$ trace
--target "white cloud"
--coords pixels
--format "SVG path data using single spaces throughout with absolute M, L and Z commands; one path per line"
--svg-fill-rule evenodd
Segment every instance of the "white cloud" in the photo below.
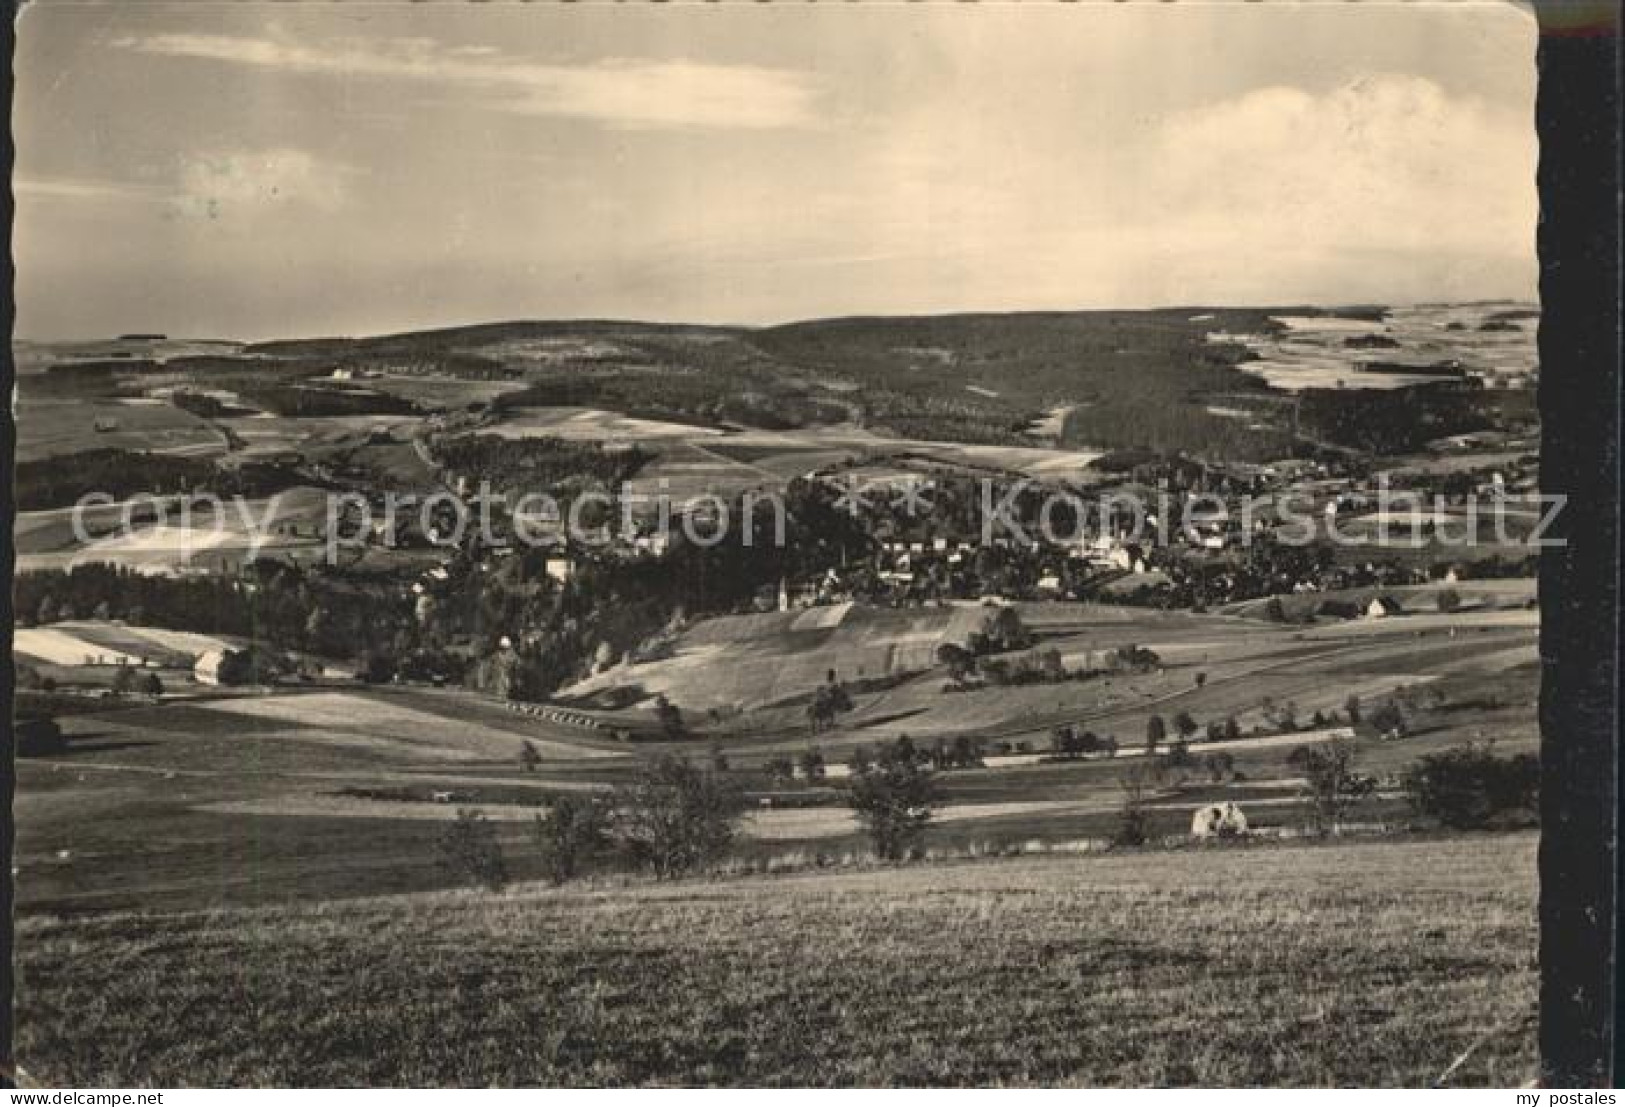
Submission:
M 305 151 L 283 148 L 250 151 L 240 149 L 195 155 L 182 164 L 172 202 L 176 215 L 203 218 L 235 217 L 298 204 L 330 212 L 342 206 L 346 198 L 345 169 L 323 164 Z
M 482 96 L 488 107 L 532 114 L 579 118 L 616 126 L 766 129 L 808 125 L 814 122 L 818 91 L 803 74 L 759 66 L 620 59 L 570 65 L 529 62 L 483 47 L 442 48 L 431 40 L 414 38 L 371 42 L 352 40 L 320 45 L 235 36 L 182 33 L 116 39 L 115 46 L 156 55 L 201 59 L 294 72 L 336 76 L 385 78 L 464 87 Z
M 1250 254 L 1307 246 L 1328 257 L 1354 250 L 1531 257 L 1537 209 L 1533 121 L 1469 98 L 1452 97 L 1424 77 L 1379 74 L 1318 95 L 1290 88 L 1269 88 L 1168 118 L 1144 165 L 1154 184 L 1131 205 L 1179 237 L 1226 240 Z

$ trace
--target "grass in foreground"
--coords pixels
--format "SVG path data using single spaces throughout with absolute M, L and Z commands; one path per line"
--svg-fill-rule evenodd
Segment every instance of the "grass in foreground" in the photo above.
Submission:
M 815 1084 L 1414 1085 L 1432 1082 L 1477 1041 L 1451 1083 L 1510 1085 L 1534 1073 L 1535 936 L 1534 834 L 1067 858 L 1051 857 L 882 870 L 580 890 L 442 894 L 227 912 L 18 921 L 18 1058 L 37 1081 L 105 1086 L 212 1084 Z

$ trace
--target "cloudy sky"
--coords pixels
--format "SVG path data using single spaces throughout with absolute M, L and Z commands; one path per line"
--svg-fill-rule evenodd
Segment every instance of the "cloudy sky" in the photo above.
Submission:
M 199 337 L 361 334 L 488 319 L 602 317 L 757 323 L 831 315 L 1126 306 L 1534 297 L 1534 19 L 1506 3 L 990 6 L 616 6 L 98 4 L 36 0 L 19 19 L 14 114 L 18 335 L 39 339 L 153 330 Z

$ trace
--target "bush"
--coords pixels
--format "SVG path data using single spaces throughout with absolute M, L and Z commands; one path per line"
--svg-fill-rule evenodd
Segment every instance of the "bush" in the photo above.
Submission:
M 526 772 L 534 772 L 542 760 L 539 750 L 531 740 L 525 739 L 521 744 L 519 759 L 521 769 Z
M 815 747 L 810 747 L 803 751 L 797 762 L 800 773 L 809 783 L 819 782 L 825 779 L 826 773 L 826 762 L 821 750 Z
M 632 785 L 619 789 L 614 805 L 616 813 L 613 835 L 618 845 L 636 863 L 650 868 L 659 878 L 678 876 L 714 864 L 725 853 L 736 834 L 745 809 L 740 791 L 719 772 L 699 769 L 685 757 L 664 754 L 647 764 Z
M 1461 604 L 1461 598 L 1458 592 L 1450 587 L 1440 591 L 1436 597 L 1437 610 L 1442 613 L 1450 613 L 1458 610 Z
M 1153 714 L 1147 721 L 1145 748 L 1148 755 L 1155 755 L 1159 746 L 1166 738 L 1167 732 L 1166 723 L 1160 715 Z
M 440 836 L 438 843 L 441 865 L 456 877 L 494 892 L 504 890 L 508 881 L 507 869 L 495 828 L 479 810 L 459 809 L 455 820 L 447 824 Z
M 603 803 L 594 797 L 566 793 L 555 797 L 550 801 L 546 815 L 537 816 L 533 829 L 545 871 L 553 885 L 561 884 L 577 876 L 585 863 L 601 853 L 609 843 L 609 814 Z
M 1395 701 L 1387 701 L 1366 714 L 1366 723 L 1373 732 L 1384 738 L 1397 738 L 1404 737 L 1408 730 L 1408 721 L 1404 711 Z
M 855 763 L 847 800 L 868 835 L 878 856 L 884 860 L 901 860 L 915 845 L 931 817 L 936 798 L 935 782 L 920 764 L 912 746 L 901 741 L 881 748 L 879 756 L 860 770 Z
M 1474 829 L 1505 825 L 1524 825 L 1538 820 L 1539 762 L 1535 755 L 1520 754 L 1505 758 L 1496 756 L 1488 745 L 1471 744 L 1420 757 L 1404 774 L 1403 787 L 1416 812 L 1453 829 Z

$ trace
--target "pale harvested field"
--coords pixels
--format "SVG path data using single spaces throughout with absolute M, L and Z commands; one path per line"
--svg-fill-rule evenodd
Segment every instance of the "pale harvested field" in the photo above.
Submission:
M 419 758 L 461 760 L 517 757 L 523 737 L 514 733 L 399 706 L 375 698 L 344 692 L 320 692 L 213 700 L 197 705 L 211 711 L 285 723 L 309 732 L 302 738 L 396 752 Z M 617 756 L 612 752 L 559 743 L 536 737 L 532 742 L 545 759 L 590 759 Z
M 139 654 L 101 645 L 70 629 L 49 626 L 47 627 L 19 628 L 15 631 L 14 648 L 16 653 L 25 659 L 36 659 L 52 664 L 65 666 L 130 664 L 139 666 L 144 659 Z
M 481 428 L 480 433 L 509 438 L 550 437 L 574 441 L 596 441 L 619 440 L 631 442 L 718 436 L 723 431 L 694 425 L 637 418 L 599 409 L 562 407 L 519 408 L 496 424 Z
M 189 454 L 223 454 L 227 450 L 223 436 L 202 419 L 167 404 L 129 403 L 104 399 L 23 399 L 19 401 L 16 414 L 17 434 L 16 454 L 19 461 L 30 461 L 101 448 L 115 448 Z M 114 429 L 96 431 L 97 419 Z

